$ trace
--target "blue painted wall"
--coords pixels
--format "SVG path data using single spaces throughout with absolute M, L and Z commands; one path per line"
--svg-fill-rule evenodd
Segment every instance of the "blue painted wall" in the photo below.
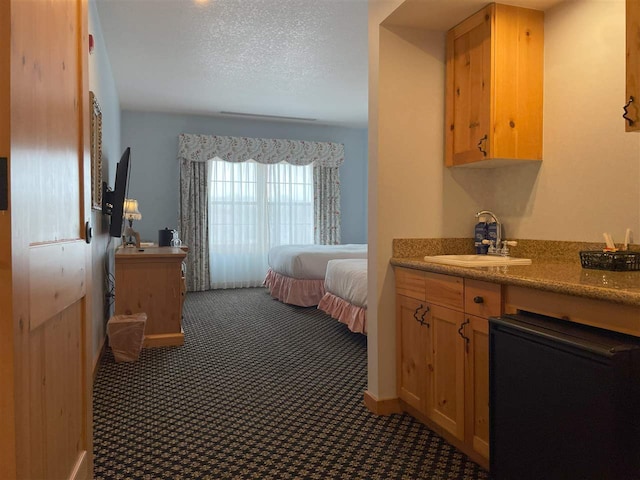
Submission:
M 367 130 L 354 128 L 286 122 L 133 111 L 123 110 L 121 124 L 122 149 L 131 146 L 131 167 L 128 197 L 137 199 L 143 218 L 134 224 L 134 229 L 141 233 L 141 240 L 157 242 L 159 228 L 178 228 L 179 186 L 179 171 L 177 157 L 178 135 L 182 133 L 267 138 L 279 138 L 315 141 L 329 141 L 345 144 L 345 161 L 340 170 L 341 189 L 342 243 L 367 243 Z
M 115 167 L 120 155 L 121 116 L 118 96 L 107 51 L 101 28 L 98 10 L 94 0 L 89 2 L 88 17 L 88 23 L 89 33 L 93 35 L 95 44 L 95 50 L 89 57 L 89 89 L 94 92 L 102 113 L 102 147 L 103 179 L 113 186 L 115 174 Z M 110 314 L 105 310 L 105 263 L 108 270 L 113 274 L 113 247 L 119 243 L 110 240 L 108 236 L 108 217 L 103 216 L 100 210 L 93 209 L 91 217 L 94 237 L 92 243 L 92 316 L 93 350 L 94 362 L 97 358 L 106 335 L 105 326 Z

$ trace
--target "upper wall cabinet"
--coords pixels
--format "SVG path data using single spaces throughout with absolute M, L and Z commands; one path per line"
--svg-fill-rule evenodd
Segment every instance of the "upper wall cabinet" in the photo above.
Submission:
M 625 128 L 627 132 L 636 131 L 640 131 L 640 25 L 640 2 L 637 0 L 626 0 L 626 103 L 624 107 Z
M 445 162 L 447 166 L 469 165 L 482 166 L 494 166 L 519 160 L 542 160 L 543 65 L 544 45 L 544 14 L 540 11 L 498 4 L 490 4 L 449 31 L 447 35 L 446 130 Z

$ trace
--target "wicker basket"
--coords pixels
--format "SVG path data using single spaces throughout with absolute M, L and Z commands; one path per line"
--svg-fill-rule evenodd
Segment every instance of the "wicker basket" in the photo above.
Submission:
M 619 252 L 591 251 L 580 251 L 581 266 L 584 268 L 615 271 L 640 271 L 640 252 L 627 252 L 629 251 Z

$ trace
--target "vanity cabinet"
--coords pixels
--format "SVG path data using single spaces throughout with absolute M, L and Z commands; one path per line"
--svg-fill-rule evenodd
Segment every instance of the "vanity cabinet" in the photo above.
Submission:
M 445 164 L 450 167 L 471 164 L 478 166 L 492 166 L 517 160 L 542 160 L 544 13 L 540 11 L 492 3 L 449 31 L 446 42 L 446 127 Z
M 395 268 L 396 281 L 398 397 L 418 414 L 419 418 L 438 430 L 474 459 L 487 467 L 489 455 L 489 424 L 488 317 L 502 313 L 501 285 L 453 276 L 402 268 Z
M 626 103 L 624 108 L 625 128 L 626 132 L 633 132 L 640 131 L 640 25 L 640 2 L 637 0 L 626 0 Z

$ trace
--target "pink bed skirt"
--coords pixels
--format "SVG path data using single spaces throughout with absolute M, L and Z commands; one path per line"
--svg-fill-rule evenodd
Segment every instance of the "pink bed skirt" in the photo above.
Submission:
M 306 307 L 318 305 L 325 292 L 324 285 L 324 279 L 317 280 L 297 279 L 279 274 L 269 269 L 265 278 L 264 285 L 269 289 L 271 296 L 285 303 Z
M 366 308 L 356 306 L 339 297 L 327 292 L 320 301 L 318 305 L 318 309 L 322 310 L 334 318 L 347 325 L 352 332 L 367 334 Z

